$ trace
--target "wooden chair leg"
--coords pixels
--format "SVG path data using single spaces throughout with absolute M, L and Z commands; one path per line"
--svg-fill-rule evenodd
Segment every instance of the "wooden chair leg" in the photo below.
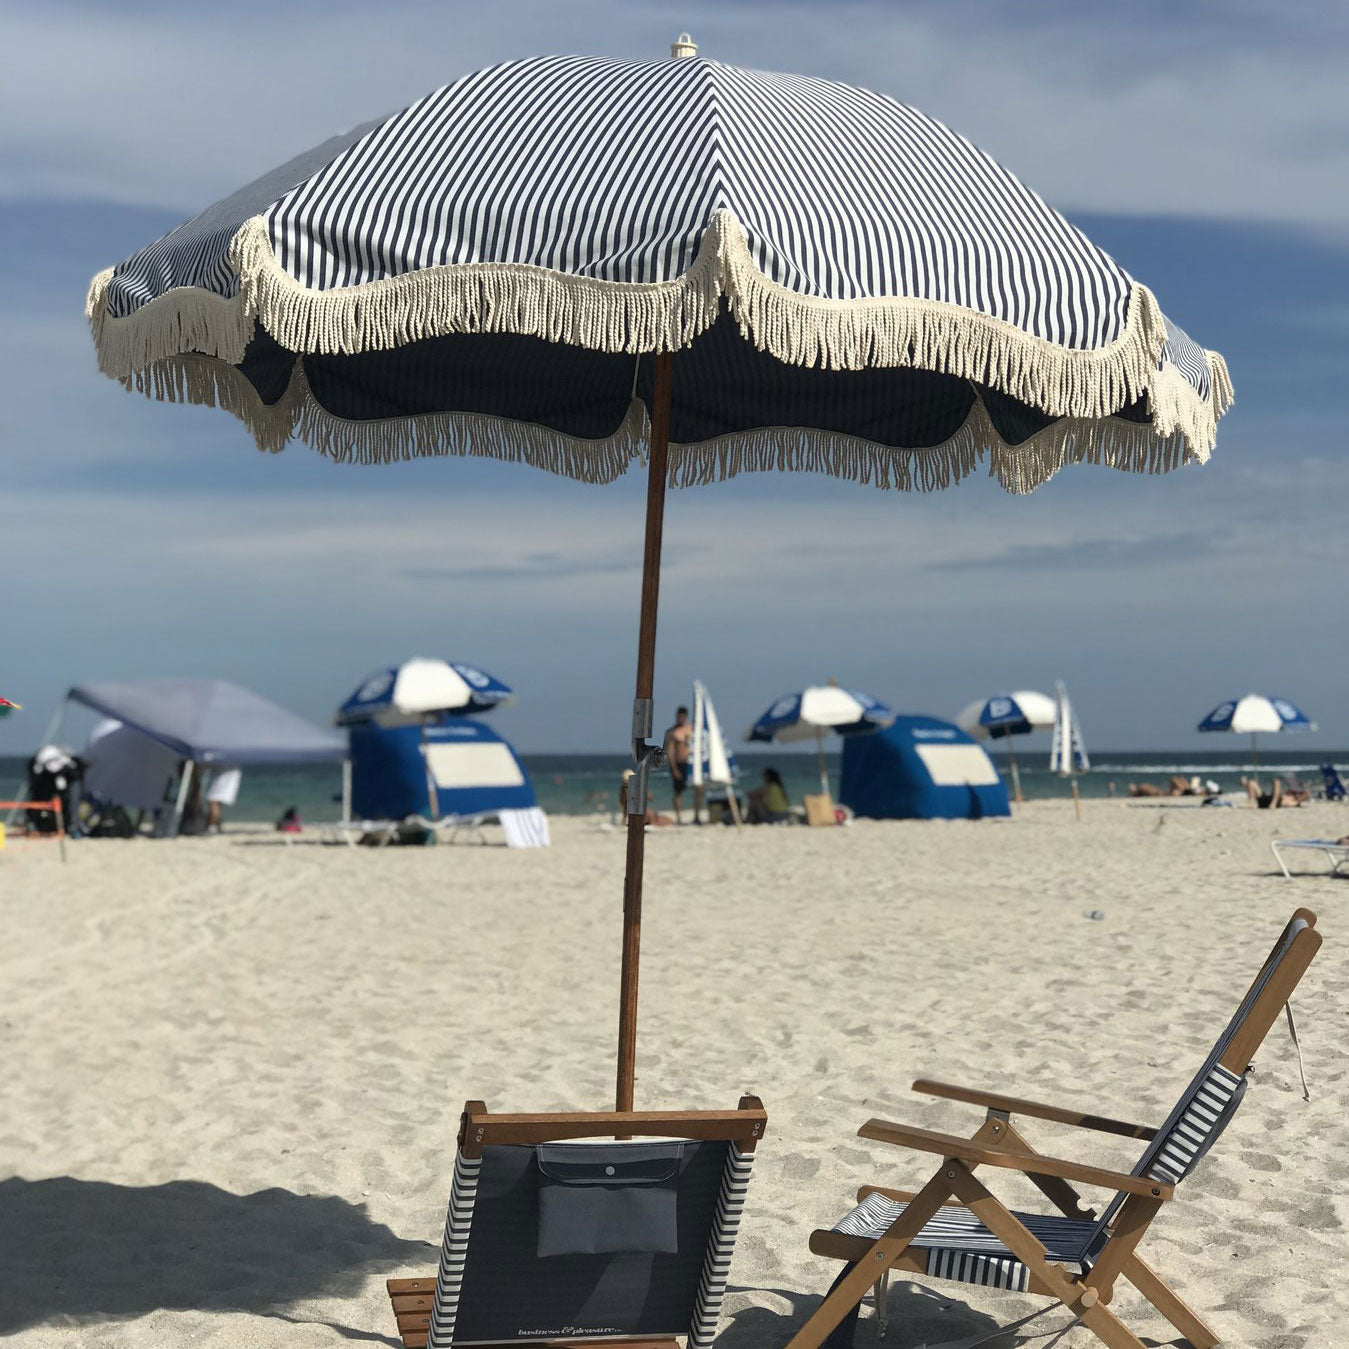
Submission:
M 1125 1263 L 1121 1273 L 1188 1342 L 1195 1349 L 1212 1349 L 1220 1343 L 1219 1337 L 1141 1258 L 1134 1254 Z
M 785 1349 L 818 1349 L 842 1320 L 867 1294 L 880 1279 L 882 1273 L 903 1254 L 913 1239 L 951 1195 L 950 1171 L 944 1164 L 942 1169 L 928 1182 L 885 1234 L 872 1244 L 866 1257 L 858 1261 L 854 1269 L 838 1282 L 788 1344 Z

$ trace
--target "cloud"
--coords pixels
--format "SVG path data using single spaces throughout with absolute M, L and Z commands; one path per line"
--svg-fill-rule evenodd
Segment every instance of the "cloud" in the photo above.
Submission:
M 1006 571 L 1013 574 L 1029 571 L 1097 571 L 1173 565 L 1211 557 L 1218 549 L 1218 540 L 1211 536 L 1187 533 L 1126 539 L 1114 538 L 1085 539 L 1061 542 L 1013 545 L 991 555 L 949 560 L 935 565 L 945 571 Z
M 762 68 L 801 69 L 892 93 L 961 129 L 1063 209 L 1276 220 L 1343 234 L 1349 211 L 1349 104 L 1341 95 L 1349 26 L 1338 7 L 1312 3 L 1167 6 L 1000 5 L 968 0 L 900 6 L 863 0 L 818 4 L 686 0 L 678 15 L 710 56 Z M 50 0 L 6 14 L 8 46 L 26 57 L 10 66 L 0 100 L 0 191 L 9 196 L 93 197 L 194 209 L 335 131 L 398 107 L 479 65 L 549 50 L 602 49 L 617 56 L 662 57 L 673 34 L 669 7 L 646 0 L 616 8 L 601 1 L 503 0 L 495 5 L 446 7 L 423 0 L 386 2 L 375 25 L 364 3 L 234 5 L 228 23 L 232 33 L 266 31 L 266 40 L 222 47 L 221 14 L 210 7 L 102 6 Z

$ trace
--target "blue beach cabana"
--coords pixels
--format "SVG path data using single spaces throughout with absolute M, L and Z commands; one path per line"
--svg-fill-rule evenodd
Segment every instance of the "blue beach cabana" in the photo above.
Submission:
M 846 738 L 844 742 L 840 801 L 859 816 L 880 819 L 974 819 L 1011 814 L 1006 788 L 987 752 L 955 724 L 927 716 L 902 716 L 873 734 Z
M 441 714 L 416 725 L 385 726 L 373 719 L 348 727 L 352 768 L 352 809 L 357 817 L 376 820 L 396 820 L 427 814 L 429 794 L 434 793 L 435 819 L 449 819 L 496 814 L 502 811 L 533 809 L 537 804 L 533 787 L 512 746 L 480 719 Z

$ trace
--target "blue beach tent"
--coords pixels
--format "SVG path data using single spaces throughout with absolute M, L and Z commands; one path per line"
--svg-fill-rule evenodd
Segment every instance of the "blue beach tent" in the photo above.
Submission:
M 889 726 L 870 735 L 849 737 L 844 742 L 840 801 L 859 816 L 880 819 L 974 819 L 1011 814 L 1006 788 L 986 750 L 951 722 L 924 716 L 900 716 Z
M 399 820 L 411 815 L 434 818 L 491 814 L 504 810 L 528 809 L 537 805 L 533 787 L 512 746 L 481 720 L 438 713 L 427 718 L 423 724 L 384 726 L 371 719 L 348 727 L 352 768 L 352 811 L 357 818 Z

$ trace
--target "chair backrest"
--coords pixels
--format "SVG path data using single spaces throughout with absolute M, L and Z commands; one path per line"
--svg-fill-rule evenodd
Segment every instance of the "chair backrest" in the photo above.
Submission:
M 481 1103 L 470 1102 L 463 1117 L 426 1349 L 477 1342 L 685 1335 L 690 1349 L 708 1349 L 715 1334 L 755 1149 L 767 1121 L 759 1099 L 745 1096 L 734 1112 L 489 1115 Z
M 1315 930 L 1316 914 L 1299 908 L 1290 919 L 1247 992 L 1202 1065 L 1142 1155 L 1132 1174 L 1174 1186 L 1191 1173 L 1229 1122 L 1244 1095 L 1248 1065 L 1320 945 L 1321 937 Z M 1097 1244 L 1127 1196 L 1123 1192 L 1116 1194 L 1098 1220 L 1092 1243 Z
M 1321 771 L 1323 775 L 1325 796 L 1329 800 L 1340 800 L 1346 796 L 1346 788 L 1335 766 L 1331 764 L 1321 765 Z

